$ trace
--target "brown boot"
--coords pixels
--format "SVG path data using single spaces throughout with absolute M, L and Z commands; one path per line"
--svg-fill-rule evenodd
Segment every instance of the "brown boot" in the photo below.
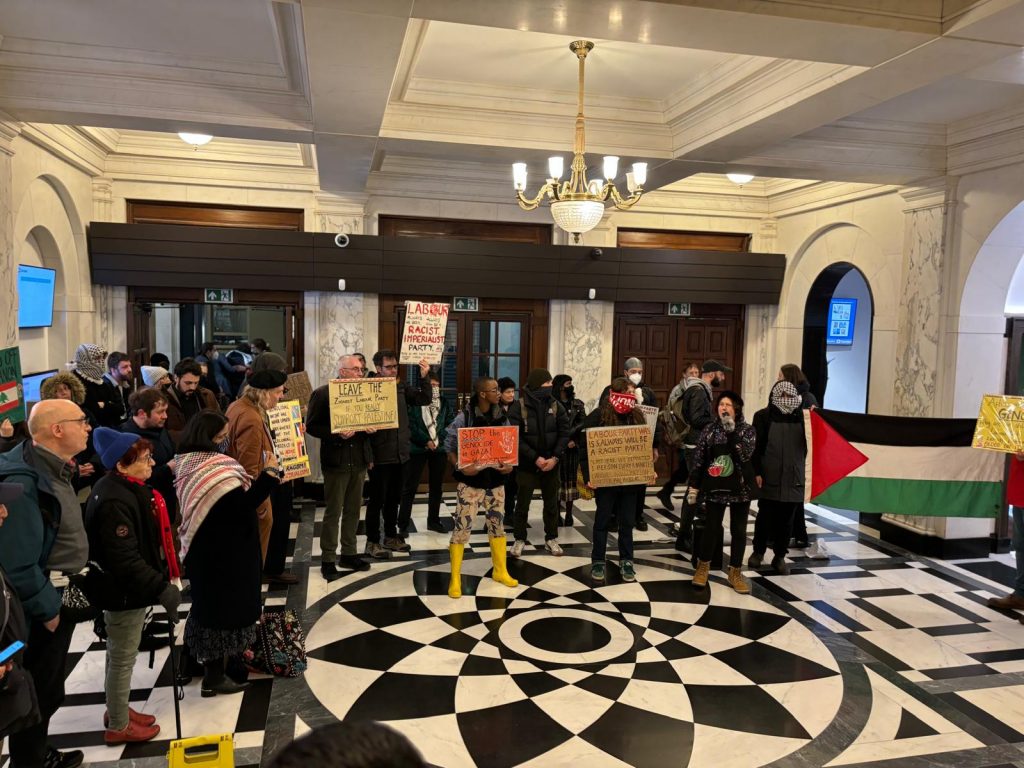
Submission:
M 734 567 L 730 566 L 728 569 L 728 582 L 738 594 L 749 594 L 751 590 L 749 583 L 743 578 L 740 567 Z
M 1013 610 L 1024 610 L 1024 598 L 1012 593 L 1004 597 L 988 599 L 987 604 L 988 607 Z
M 702 589 L 706 588 L 709 576 L 710 566 L 710 561 L 699 560 L 692 582 L 693 588 Z

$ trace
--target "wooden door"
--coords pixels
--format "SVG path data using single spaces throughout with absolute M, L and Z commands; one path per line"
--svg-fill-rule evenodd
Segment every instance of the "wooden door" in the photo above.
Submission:
M 676 342 L 676 324 L 671 317 L 656 318 L 640 315 L 635 316 L 627 315 L 616 318 L 617 329 L 615 346 L 618 351 L 615 355 L 618 367 L 612 374 L 613 378 L 622 375 L 625 358 L 635 356 L 642 361 L 644 368 L 644 386 L 649 387 L 658 399 L 659 404 L 664 404 L 676 380 L 673 372 Z

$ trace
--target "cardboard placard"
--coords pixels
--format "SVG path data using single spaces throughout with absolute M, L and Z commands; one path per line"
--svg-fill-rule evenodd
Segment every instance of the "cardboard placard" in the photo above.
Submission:
M 459 429 L 457 433 L 458 443 L 458 467 L 462 468 L 474 464 L 485 466 L 496 466 L 500 463 L 514 466 L 518 465 L 519 428 L 510 426 L 498 427 L 467 427 Z
M 368 428 L 381 429 L 398 428 L 397 383 L 395 378 L 374 377 L 355 379 L 334 379 L 329 382 L 329 405 L 332 434 L 351 431 L 364 431 Z
M 1024 452 L 1024 397 L 1000 395 L 985 395 L 982 401 L 971 447 L 1008 453 Z
M 289 481 L 311 475 L 309 458 L 306 449 L 300 400 L 291 400 L 282 402 L 267 412 L 270 426 L 274 440 L 275 451 L 281 463 L 284 474 L 283 481 Z
M 432 303 L 416 301 L 405 301 L 406 309 L 399 360 L 399 364 L 418 364 L 420 360 L 425 358 L 430 365 L 440 364 L 444 350 L 447 322 L 450 308 L 447 303 Z
M 586 430 L 586 444 L 591 484 L 596 488 L 624 485 L 648 485 L 654 478 L 654 472 L 650 430 L 647 425 L 632 425 L 628 426 L 596 427 Z
M 640 405 L 639 408 L 643 414 L 651 435 L 651 445 L 653 445 L 659 410 L 656 406 Z
M 285 385 L 289 396 L 292 399 L 298 400 L 302 407 L 308 407 L 312 392 L 311 382 L 308 375 L 304 370 L 288 375 L 287 381 Z
M 19 350 L 16 346 L 0 350 L 0 422 L 8 419 L 14 424 L 25 420 L 26 416 Z

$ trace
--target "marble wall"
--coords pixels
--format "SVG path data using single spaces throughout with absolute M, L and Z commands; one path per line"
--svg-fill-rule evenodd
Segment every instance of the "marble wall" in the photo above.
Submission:
M 11 141 L 15 133 L 13 126 L 0 122 L 0 306 L 5 307 L 7 311 L 0 313 L 0 348 L 6 348 L 17 344 L 17 315 L 14 309 L 17 305 L 17 265 L 14 254 L 13 232 L 12 159 Z
M 602 301 L 557 301 L 551 301 L 548 362 L 552 374 L 564 373 L 572 376 L 577 397 L 586 403 L 588 411 L 596 407 L 600 394 L 609 381 L 609 373 L 612 369 L 612 353 L 614 318 L 614 303 Z

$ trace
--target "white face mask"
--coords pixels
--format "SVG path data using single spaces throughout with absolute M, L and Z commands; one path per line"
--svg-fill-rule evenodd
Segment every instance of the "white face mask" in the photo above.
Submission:
M 640 384 L 642 380 L 642 374 L 637 373 L 633 373 L 628 376 L 629 381 L 631 381 L 636 387 Z

